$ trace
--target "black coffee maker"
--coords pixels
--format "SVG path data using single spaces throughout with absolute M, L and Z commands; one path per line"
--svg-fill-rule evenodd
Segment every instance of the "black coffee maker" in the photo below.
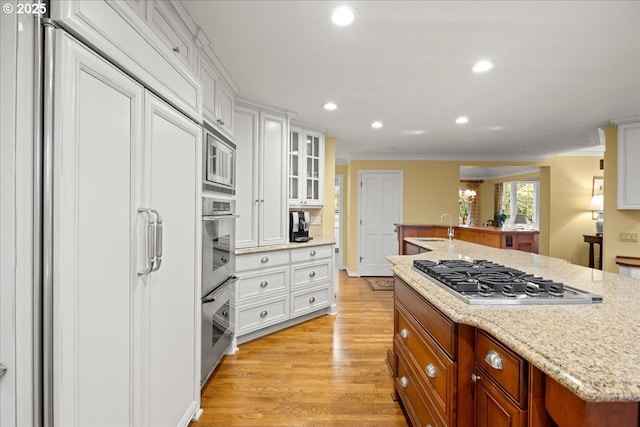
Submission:
M 289 226 L 290 232 L 289 234 L 290 242 L 306 242 L 313 239 L 309 237 L 309 213 L 301 211 L 293 211 L 289 213 L 290 215 Z

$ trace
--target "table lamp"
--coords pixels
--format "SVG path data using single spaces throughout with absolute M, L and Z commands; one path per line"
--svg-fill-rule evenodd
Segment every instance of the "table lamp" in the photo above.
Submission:
M 589 208 L 596 216 L 597 220 L 596 221 L 596 235 L 603 235 L 603 195 L 594 195 L 591 200 Z
M 524 226 L 528 223 L 527 220 L 526 216 L 523 214 L 516 214 L 515 217 L 514 222 L 514 226 L 515 224 L 517 228 L 524 228 Z

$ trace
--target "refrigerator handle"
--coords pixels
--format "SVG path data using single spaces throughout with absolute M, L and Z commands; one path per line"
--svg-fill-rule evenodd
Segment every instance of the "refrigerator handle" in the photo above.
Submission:
M 163 233 L 162 217 L 158 211 L 154 209 L 149 209 L 149 211 L 154 213 L 156 217 L 155 234 L 155 264 L 151 271 L 151 272 L 155 272 L 159 270 L 162 261 Z
M 146 275 L 152 272 L 154 267 L 155 253 L 155 249 L 156 245 L 155 240 L 155 215 L 153 210 L 145 208 L 138 208 L 138 213 L 146 214 L 147 220 L 146 234 L 147 246 L 147 264 L 146 268 L 138 271 L 138 276 Z

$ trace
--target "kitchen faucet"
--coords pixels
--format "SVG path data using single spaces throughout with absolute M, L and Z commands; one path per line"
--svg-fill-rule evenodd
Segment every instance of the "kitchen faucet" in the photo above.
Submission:
M 454 236 L 454 231 L 452 225 L 452 220 L 450 215 L 446 213 L 441 216 L 441 223 L 442 223 L 445 216 L 449 218 L 449 226 L 447 234 L 448 234 L 449 240 L 451 242 Z

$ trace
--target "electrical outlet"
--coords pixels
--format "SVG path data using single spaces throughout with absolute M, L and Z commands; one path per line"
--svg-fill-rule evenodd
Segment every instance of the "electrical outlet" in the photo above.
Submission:
M 620 232 L 619 235 L 619 241 L 626 242 L 638 242 L 638 234 L 634 232 Z

